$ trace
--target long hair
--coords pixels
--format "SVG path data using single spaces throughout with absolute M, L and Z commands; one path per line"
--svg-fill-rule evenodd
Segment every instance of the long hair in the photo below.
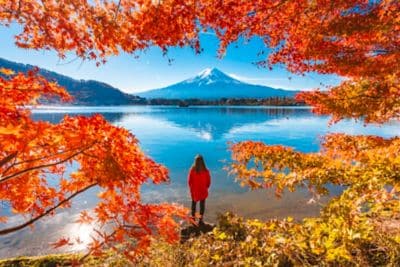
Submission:
M 206 170 L 207 170 L 203 157 L 201 155 L 197 155 L 195 158 L 194 162 L 192 166 L 192 170 L 193 168 L 196 172 L 200 172 Z

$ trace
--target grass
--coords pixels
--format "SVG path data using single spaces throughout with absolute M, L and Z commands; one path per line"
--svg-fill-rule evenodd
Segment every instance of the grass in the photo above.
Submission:
M 80 254 L 49 254 L 51 255 L 38 256 L 28 257 L 22 256 L 24 257 L 18 257 L 7 259 L 0 260 L 0 267 L 19 267 L 32 266 L 36 267 L 43 266 L 49 267 L 54 266 L 71 266 L 73 262 L 78 261 Z
M 58 267 L 79 265 L 80 266 L 111 266 L 115 267 L 136 266 L 166 266 L 164 267 L 173 266 L 184 266 L 183 254 L 182 256 L 183 251 L 180 244 L 173 245 L 163 242 L 154 242 L 147 257 L 140 258 L 137 264 L 132 264 L 121 256 L 111 252 L 104 257 L 99 257 L 89 256 L 84 261 L 79 263 L 79 260 L 83 254 L 52 254 L 40 256 L 28 256 L 18 257 L 0 260 L 0 267 Z
M 383 232 L 377 232 L 377 236 L 372 240 L 359 240 L 355 252 L 358 252 L 351 261 L 342 264 L 338 261 L 326 261 L 324 254 L 317 255 L 310 250 L 294 251 L 279 250 L 273 251 L 268 255 L 256 248 L 257 242 L 268 242 L 263 231 L 258 231 L 259 224 L 249 223 L 228 215 L 220 218 L 217 229 L 212 230 L 213 227 L 189 227 L 182 230 L 182 236 L 188 241 L 177 244 L 172 244 L 159 240 L 153 240 L 148 255 L 136 258 L 136 263 L 128 262 L 123 255 L 109 250 L 103 257 L 90 256 L 79 262 L 84 254 L 58 254 L 29 257 L 19 257 L 0 260 L 0 267 L 7 266 L 17 267 L 22 266 L 42 266 L 46 267 L 59 266 L 74 266 L 76 262 L 81 266 L 136 266 L 140 267 L 155 266 L 206 266 L 210 264 L 218 264 L 222 266 L 245 265 L 248 261 L 266 264 L 271 259 L 280 264 L 276 266 L 293 266 L 297 264 L 289 259 L 314 259 L 324 261 L 324 266 L 352 266 L 356 265 L 373 266 L 400 266 L 400 244 L 387 237 L 398 234 L 398 221 L 379 223 L 380 227 L 385 228 Z M 236 235 L 243 231 L 244 236 L 238 239 L 226 237 Z M 257 241 L 256 243 L 246 241 L 248 237 Z M 225 237 L 220 237 L 222 232 Z
M 78 265 L 80 258 L 84 255 L 80 254 L 48 254 L 50 255 L 36 256 L 28 256 L 18 257 L 0 260 L 0 267 L 32 267 L 54 267 L 71 266 Z M 84 261 L 79 264 L 79 266 L 122 266 L 129 266 L 129 263 L 125 260 L 118 256 L 109 254 L 102 258 L 98 257 L 91 256 L 87 257 Z
M 123 256 L 118 255 L 114 252 L 110 251 L 103 257 L 99 257 L 89 256 L 79 263 L 79 266 L 151 266 L 185 266 L 185 257 L 186 249 L 183 244 L 178 244 L 172 245 L 166 242 L 154 240 L 149 250 L 149 254 L 145 257 L 138 259 L 138 263 L 134 265 L 126 260 Z M 24 256 L 0 260 L 0 267 L 23 267 L 27 266 L 40 267 L 58 267 L 76 265 L 84 254 L 72 253 L 68 254 L 52 254 L 40 256 Z M 196 227 L 190 226 L 182 230 L 182 239 L 184 241 L 192 237 L 196 237 L 204 233 L 210 232 L 215 227 L 212 225 L 206 224 L 200 227 Z

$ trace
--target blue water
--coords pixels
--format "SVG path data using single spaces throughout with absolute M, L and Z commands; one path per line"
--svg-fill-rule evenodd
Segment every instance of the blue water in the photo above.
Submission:
M 186 108 L 150 106 L 134 106 L 130 107 L 43 107 L 33 111 L 33 119 L 59 122 L 65 114 L 73 115 L 90 115 L 98 112 L 113 124 L 127 128 L 139 139 L 141 148 L 156 161 L 165 165 L 170 170 L 171 184 L 158 186 L 146 185 L 141 189 L 144 201 L 158 202 L 162 201 L 177 202 L 188 206 L 189 200 L 187 185 L 187 173 L 196 154 L 202 154 L 212 175 L 212 183 L 206 210 L 206 219 L 212 220 L 217 212 L 231 210 L 247 217 L 264 218 L 291 216 L 298 218 L 318 214 L 319 205 L 310 206 L 306 204 L 309 197 L 304 189 L 294 193 L 286 193 L 282 199 L 276 200 L 271 192 L 251 192 L 246 188 L 240 187 L 233 177 L 229 177 L 223 168 L 229 164 L 230 156 L 227 143 L 248 140 L 256 140 L 271 144 L 279 144 L 289 146 L 304 152 L 318 151 L 320 137 L 330 132 L 342 132 L 352 134 L 370 134 L 390 137 L 400 133 L 400 125 L 394 123 L 381 126 L 365 126 L 361 123 L 347 120 L 328 127 L 329 117 L 313 115 L 308 108 L 254 107 L 190 107 Z M 95 205 L 97 189 L 93 189 L 74 200 L 72 208 L 67 210 L 60 210 L 56 216 L 36 224 L 34 233 L 28 229 L 0 238 L 0 257 L 55 252 L 49 249 L 48 242 L 57 240 L 59 237 L 78 233 L 81 239 L 86 236 L 89 241 L 89 229 L 80 228 L 73 223 L 80 210 L 89 209 Z M 21 219 L 16 216 L 9 221 L 17 221 Z
M 71 115 L 77 114 L 89 116 L 94 113 L 100 113 L 113 124 L 127 128 L 140 140 L 140 145 L 145 152 L 158 162 L 164 164 L 170 171 L 171 183 L 166 187 L 160 186 L 143 188 L 144 198 L 148 197 L 155 201 L 161 201 L 165 200 L 181 202 L 187 196 L 186 187 L 187 172 L 191 165 L 196 154 L 202 154 L 212 175 L 212 184 L 211 191 L 219 194 L 248 191 L 242 188 L 234 181 L 234 177 L 229 177 L 223 167 L 228 165 L 230 157 L 228 149 L 228 142 L 237 142 L 245 140 L 255 140 L 264 142 L 268 144 L 279 144 L 293 147 L 297 150 L 305 152 L 317 151 L 319 147 L 319 138 L 329 132 L 343 132 L 353 134 L 374 134 L 389 137 L 399 133 L 400 125 L 371 126 L 366 127 L 361 123 L 346 121 L 328 127 L 329 117 L 313 115 L 308 108 L 278 107 L 191 107 L 187 108 L 150 106 L 135 106 L 131 107 L 80 107 L 41 109 L 34 113 L 34 119 L 57 122 L 67 113 Z

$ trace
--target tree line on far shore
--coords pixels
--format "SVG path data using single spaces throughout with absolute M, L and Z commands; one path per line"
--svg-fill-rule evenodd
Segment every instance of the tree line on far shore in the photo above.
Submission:
M 171 99 L 159 98 L 149 99 L 137 97 L 132 100 L 131 104 L 140 105 L 172 105 L 181 106 L 204 105 L 214 105 L 218 106 L 231 105 L 258 106 L 304 106 L 305 103 L 294 98 L 288 97 L 282 97 L 256 98 L 232 98 L 210 99 Z

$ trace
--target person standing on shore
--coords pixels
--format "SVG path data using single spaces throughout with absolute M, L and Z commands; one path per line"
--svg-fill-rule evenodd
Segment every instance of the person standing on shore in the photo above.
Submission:
M 210 172 L 206 167 L 203 157 L 201 155 L 197 155 L 191 168 L 189 172 L 188 179 L 188 184 L 190 191 L 192 202 L 191 210 L 191 214 L 194 220 L 196 210 L 197 202 L 200 202 L 200 214 L 199 225 L 203 225 L 204 223 L 203 219 L 205 210 L 205 201 L 208 196 L 208 190 L 210 186 L 211 182 Z

